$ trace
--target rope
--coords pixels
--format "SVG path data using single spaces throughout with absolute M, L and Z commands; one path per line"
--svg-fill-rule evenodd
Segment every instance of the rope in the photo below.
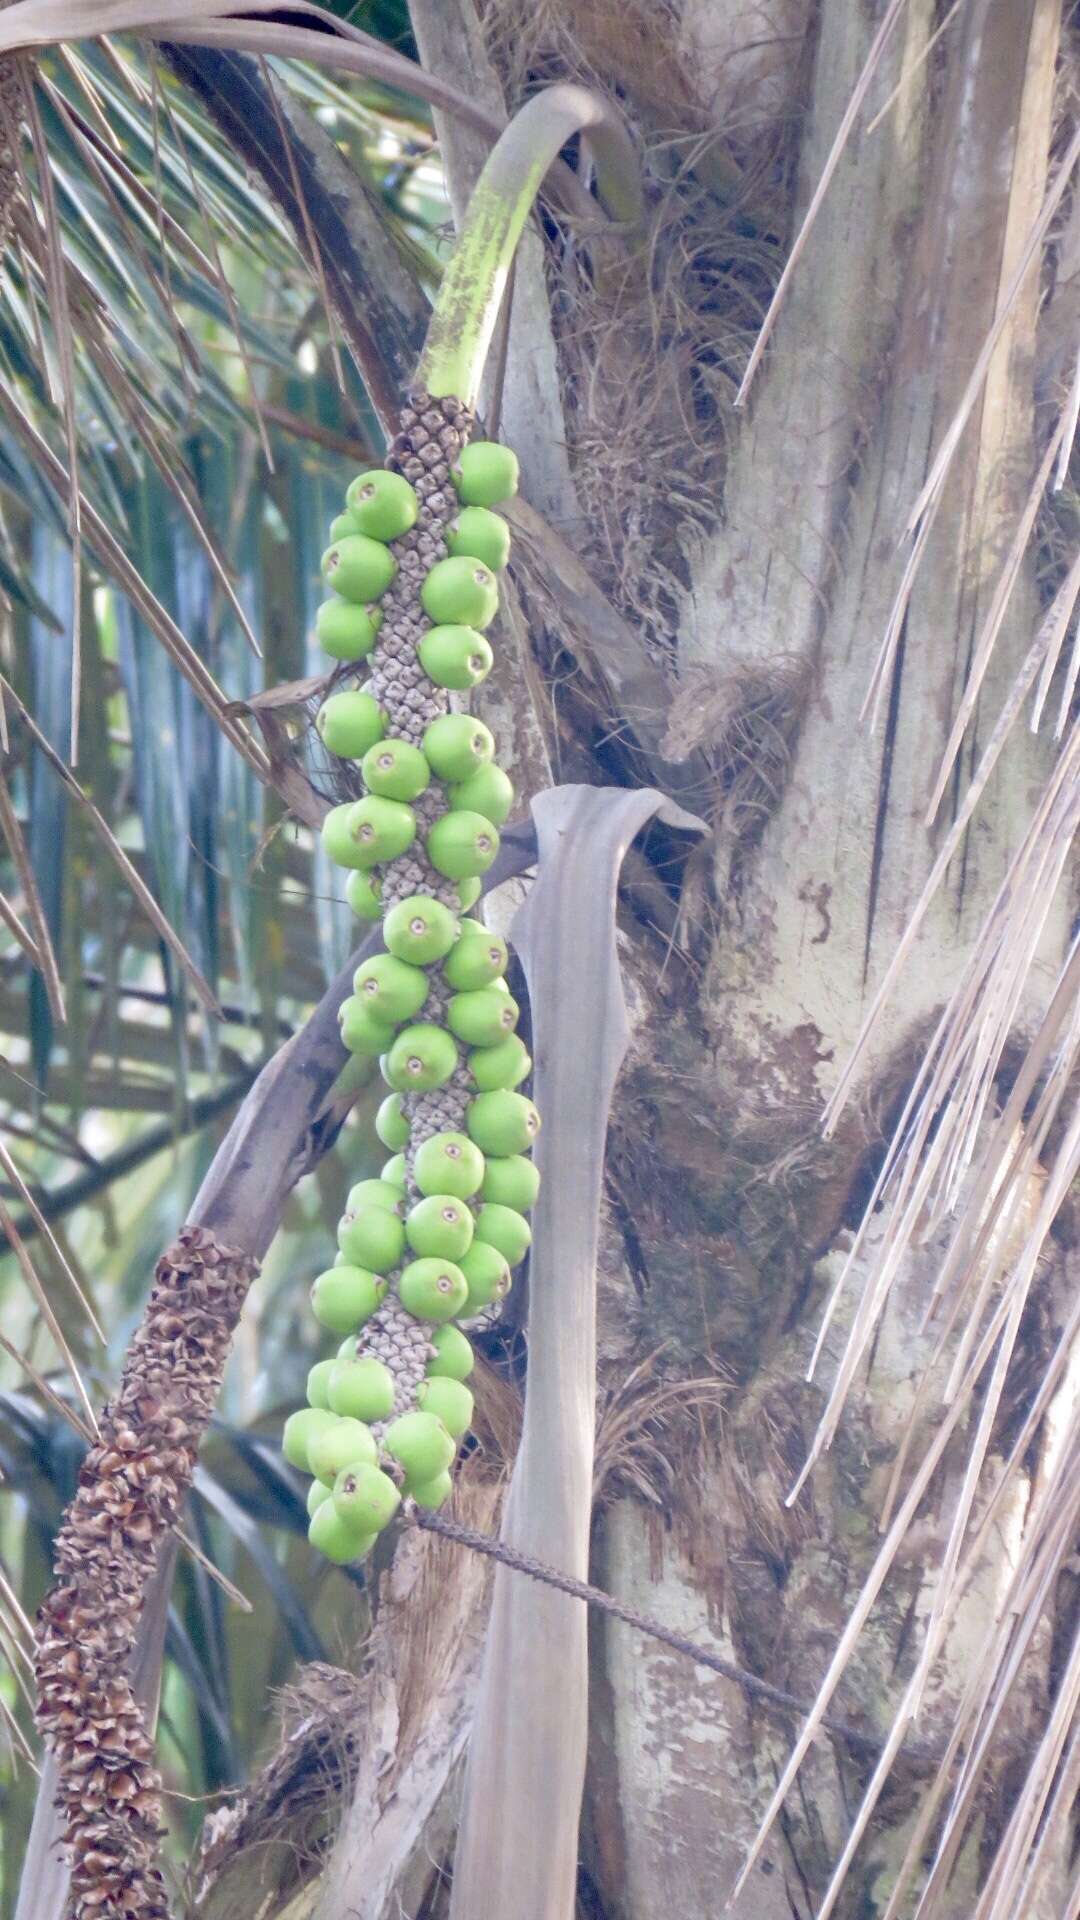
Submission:
M 406 1517 L 418 1527 L 490 1558 L 509 1568 L 585 1602 L 590 1607 L 614 1617 L 740 1686 L 751 1699 L 804 1716 L 812 1712 L 811 1704 L 666 1627 L 662 1622 L 622 1603 L 603 1590 L 573 1578 L 546 1563 L 513 1549 L 492 1535 L 467 1528 L 436 1513 L 413 1507 Z M 883 1751 L 883 1742 L 842 1721 L 825 1715 L 818 1723 L 857 1752 L 876 1757 Z M 920 1743 L 906 1750 L 904 1758 L 934 1758 Z

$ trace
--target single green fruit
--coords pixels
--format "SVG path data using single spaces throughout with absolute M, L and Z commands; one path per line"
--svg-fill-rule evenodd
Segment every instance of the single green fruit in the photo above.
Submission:
M 470 1103 L 467 1114 L 467 1129 L 470 1136 L 486 1155 L 500 1156 L 527 1151 L 540 1129 L 540 1117 L 532 1102 L 516 1092 L 501 1090 L 483 1093 Z
M 457 992 L 472 991 L 486 987 L 504 974 L 509 958 L 506 942 L 497 934 L 484 930 L 480 933 L 464 932 L 443 963 L 443 974 L 448 984 Z
M 515 1088 L 528 1076 L 532 1067 L 532 1059 L 518 1034 L 512 1034 L 494 1046 L 477 1049 L 469 1053 L 467 1060 L 470 1073 L 480 1091 L 489 1092 Z
M 451 785 L 448 798 L 451 811 L 469 810 L 478 813 L 498 827 L 503 825 L 512 810 L 515 794 L 512 783 L 504 771 L 492 762 L 478 769 L 465 780 Z
M 473 1417 L 474 1397 L 471 1391 L 459 1381 L 444 1377 L 434 1377 L 426 1380 L 418 1389 L 418 1403 L 423 1410 L 434 1414 L 442 1420 L 452 1438 L 459 1439 L 468 1431 Z
M 395 1382 L 389 1370 L 374 1354 L 349 1358 L 333 1362 L 329 1388 L 331 1410 L 342 1416 L 350 1416 L 364 1422 L 384 1420 L 392 1413 L 395 1395 Z
M 322 844 L 329 859 L 336 865 L 352 868 L 359 868 L 366 863 L 365 855 L 355 840 L 351 830 L 353 809 L 357 803 L 352 801 L 332 807 L 324 818 L 321 827 Z
M 386 716 L 373 696 L 359 689 L 332 694 L 322 705 L 316 719 L 316 727 L 327 749 L 341 757 L 360 759 L 385 733 Z
M 432 721 L 424 732 L 424 752 L 432 771 L 443 781 L 462 781 L 491 759 L 495 749 L 494 736 L 484 723 L 467 714 L 447 713 Z
M 382 1531 L 393 1517 L 400 1503 L 401 1496 L 392 1478 L 377 1467 L 360 1466 L 344 1470 L 334 1482 L 333 1499 L 335 1510 L 340 1518 L 354 1528 L 372 1532 Z
M 413 488 L 403 476 L 385 469 L 376 469 L 361 473 L 349 485 L 346 496 L 349 512 L 357 523 L 359 531 L 379 541 L 388 542 L 400 537 L 415 525 L 419 509 L 419 501 Z
M 445 1259 L 421 1258 L 411 1262 L 403 1269 L 399 1283 L 399 1293 L 402 1304 L 415 1318 L 439 1323 L 455 1318 L 468 1298 L 468 1285 L 462 1269 L 455 1263 Z
M 338 1244 L 351 1263 L 381 1274 L 386 1273 L 398 1264 L 405 1251 L 405 1233 L 403 1221 L 394 1213 L 379 1207 L 366 1207 L 354 1216 L 343 1216 L 338 1227 Z
M 511 448 L 495 442 L 475 441 L 465 447 L 452 471 L 452 479 L 460 499 L 467 504 L 490 507 L 513 496 L 518 490 L 519 468 L 517 457 Z
M 512 1278 L 508 1262 L 498 1249 L 488 1243 L 475 1240 L 460 1264 L 467 1288 L 467 1300 L 464 1312 L 457 1317 L 468 1317 L 505 1298 L 512 1285 Z
M 430 1337 L 435 1350 L 435 1357 L 428 1362 L 425 1371 L 428 1378 L 446 1378 L 462 1381 L 472 1372 L 475 1362 L 472 1346 L 468 1339 L 460 1329 L 449 1324 L 434 1327 Z
M 427 1510 L 435 1510 L 443 1506 L 452 1493 L 453 1485 L 450 1473 L 446 1470 L 427 1481 L 414 1483 L 410 1481 L 407 1491 L 417 1505 Z
M 425 672 L 435 685 L 458 691 L 465 691 L 481 683 L 487 676 L 493 664 L 492 648 L 485 637 L 474 628 L 460 625 L 439 625 L 431 628 L 420 641 L 418 651 L 420 662 Z
M 357 1332 L 352 1332 L 347 1335 L 338 1348 L 336 1359 L 352 1359 L 358 1357 L 360 1350 Z M 388 1283 L 383 1281 L 379 1283 L 385 1288 Z
M 331 1407 L 328 1394 L 329 1377 L 335 1363 L 331 1360 L 323 1360 L 312 1366 L 308 1372 L 306 1393 L 308 1408 L 327 1410 Z
M 479 900 L 483 892 L 483 886 L 480 878 L 476 876 L 469 876 L 458 880 L 457 885 L 457 891 L 461 908 L 467 913 Z
M 410 1135 L 409 1122 L 403 1111 L 402 1097 L 400 1093 L 389 1093 L 381 1103 L 375 1116 L 375 1130 L 380 1142 L 392 1152 L 398 1152 L 407 1145 Z
M 520 1011 L 518 1004 L 509 994 L 492 987 L 484 987 L 476 990 L 458 993 L 452 996 L 446 1008 L 446 1024 L 459 1040 L 472 1047 L 492 1046 L 515 1030 Z
M 451 1077 L 458 1063 L 458 1050 L 450 1034 L 429 1022 L 407 1026 L 397 1037 L 387 1053 L 384 1071 L 388 1083 L 397 1091 L 428 1091 L 444 1084 Z
M 354 869 L 349 875 L 345 892 L 346 901 L 355 914 L 364 921 L 375 922 L 382 918 L 381 881 L 375 874 Z
M 446 813 L 433 823 L 426 840 L 426 850 L 432 865 L 448 878 L 457 879 L 485 873 L 495 860 L 499 847 L 499 835 L 497 829 L 481 815 L 465 811 Z
M 353 1563 L 361 1559 L 370 1551 L 376 1536 L 372 1533 L 361 1532 L 353 1525 L 341 1518 L 336 1511 L 332 1501 L 328 1500 L 319 1506 L 310 1521 L 308 1532 L 309 1543 L 335 1564 L 344 1565 Z
M 366 658 L 374 648 L 382 616 L 375 608 L 352 604 L 336 595 L 321 604 L 316 614 L 315 629 L 320 646 L 335 659 L 347 662 L 355 662 Z M 335 747 L 323 733 L 324 742 L 331 751 L 351 754 L 356 750 Z M 338 699 L 353 696 L 333 695 L 327 705 Z
M 361 763 L 361 774 L 369 792 L 408 803 L 425 791 L 430 781 L 430 768 L 424 754 L 418 748 L 403 740 L 394 738 L 381 740 L 368 750 Z
M 331 521 L 329 529 L 329 538 L 333 542 L 365 531 L 355 516 L 346 509 Z
M 443 1132 L 427 1138 L 418 1149 L 414 1159 L 414 1180 L 421 1194 L 428 1196 L 446 1193 L 466 1200 L 479 1190 L 484 1174 L 484 1158 L 474 1143 L 463 1134 L 456 1132 Z
M 458 919 L 449 908 L 427 895 L 412 895 L 398 902 L 387 912 L 383 927 L 383 937 L 388 951 L 397 958 L 416 965 L 429 965 L 443 957 L 458 938 Z
M 313 1516 L 318 1507 L 331 1497 L 331 1489 L 318 1480 L 313 1480 L 309 1488 L 306 1501 L 307 1510 L 309 1518 Z
M 364 1207 L 375 1206 L 402 1215 L 401 1193 L 398 1189 L 378 1178 L 372 1178 L 354 1184 L 348 1191 L 346 1202 L 346 1214 L 357 1215 Z
M 378 600 L 390 585 L 397 571 L 396 561 L 383 544 L 363 534 L 353 534 L 334 542 L 322 555 L 321 570 L 326 583 L 345 600 L 355 605 L 365 605 Z
M 449 1193 L 440 1193 L 423 1198 L 410 1209 L 405 1222 L 406 1233 L 411 1249 L 420 1257 L 455 1262 L 471 1245 L 474 1229 L 472 1213 L 463 1200 Z
M 429 982 L 423 970 L 384 952 L 361 963 L 354 975 L 354 993 L 382 1019 L 394 1025 L 416 1017 L 428 996 Z
M 386 1283 L 365 1267 L 346 1262 L 328 1269 L 317 1277 L 311 1289 L 312 1310 L 319 1323 L 333 1333 L 342 1334 L 352 1333 L 368 1321 L 381 1303 L 386 1291 Z
M 486 1203 L 481 1206 L 474 1230 L 478 1241 L 495 1247 L 504 1257 L 511 1267 L 518 1265 L 524 1258 L 531 1244 L 532 1236 L 529 1224 L 521 1212 L 499 1203 Z
M 344 1468 L 358 1464 L 377 1465 L 378 1446 L 368 1426 L 354 1418 L 330 1417 L 327 1426 L 321 1427 L 311 1440 L 308 1451 L 310 1469 L 318 1479 L 331 1486 Z
M 534 1163 L 523 1155 L 517 1154 L 505 1157 L 486 1159 L 480 1193 L 483 1201 L 511 1208 L 523 1213 L 534 1205 L 538 1196 L 540 1184 L 540 1174 Z
M 349 837 L 356 849 L 356 855 L 348 864 L 364 868 L 396 858 L 410 847 L 416 835 L 416 818 L 411 806 L 377 795 L 367 795 L 351 804 L 347 829 Z
M 481 561 L 465 558 L 447 558 L 436 562 L 427 573 L 421 588 L 421 604 L 434 625 L 466 625 L 482 631 L 490 624 L 498 611 L 498 589 L 494 575 Z
M 508 564 L 511 543 L 509 527 L 504 519 L 482 506 L 466 506 L 459 513 L 449 527 L 446 537 L 450 555 L 457 557 L 475 558 L 481 561 L 494 573 L 503 569 Z
M 441 1421 L 435 1415 L 413 1410 L 391 1423 L 384 1436 L 385 1450 L 397 1460 L 409 1478 L 422 1483 L 445 1471 L 451 1465 L 455 1450 L 454 1443 Z
M 334 1416 L 326 1409 L 307 1407 L 291 1414 L 285 1422 L 282 1438 L 282 1452 L 288 1463 L 304 1472 L 312 1472 L 309 1462 L 309 1449 L 317 1434 L 334 1424 Z
M 403 1153 L 398 1153 L 386 1162 L 381 1170 L 380 1179 L 400 1193 L 404 1194 L 407 1178 L 407 1168 Z
M 379 1017 L 378 1013 L 363 999 L 354 994 L 342 1003 L 338 1015 L 342 1043 L 349 1052 L 360 1055 L 380 1056 L 392 1043 L 396 1027 Z

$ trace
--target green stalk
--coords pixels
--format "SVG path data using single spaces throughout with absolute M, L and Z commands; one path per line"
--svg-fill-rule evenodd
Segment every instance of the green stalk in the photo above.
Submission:
M 614 108 L 594 94 L 574 85 L 558 85 L 536 96 L 519 111 L 494 146 L 473 191 L 458 244 L 439 290 L 417 374 L 418 384 L 435 398 L 454 396 L 473 409 L 515 250 L 546 173 L 574 134 L 586 135 L 596 164 L 596 185 L 600 205 L 619 226 L 633 227 L 642 220 L 643 202 L 638 163 L 626 124 Z

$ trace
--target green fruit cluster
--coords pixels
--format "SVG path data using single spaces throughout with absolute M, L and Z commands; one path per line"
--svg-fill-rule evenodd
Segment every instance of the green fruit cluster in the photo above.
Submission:
M 536 1201 L 540 1177 L 528 1156 L 541 1121 L 521 1087 L 532 1065 L 517 1029 L 520 1009 L 506 986 L 507 944 L 468 913 L 496 856 L 514 795 L 488 727 L 469 713 L 442 711 L 420 731 L 390 700 L 358 687 L 335 691 L 323 704 L 316 724 L 327 751 L 356 764 L 363 796 L 329 810 L 321 834 L 329 859 L 348 873 L 346 896 L 359 918 L 381 922 L 385 951 L 361 963 L 339 1014 L 343 1044 L 352 1053 L 377 1057 L 388 1091 L 375 1124 L 389 1156 L 380 1176 L 353 1185 L 338 1225 L 336 1261 L 312 1285 L 312 1311 L 341 1349 L 309 1372 L 307 1405 L 285 1424 L 284 1456 L 314 1478 L 308 1501 L 311 1542 L 336 1563 L 362 1559 L 407 1494 L 423 1507 L 436 1508 L 449 1496 L 452 1460 L 472 1421 L 472 1347 L 459 1325 L 502 1301 L 531 1241 L 526 1214 Z M 509 561 L 509 530 L 492 508 L 517 488 L 517 463 L 509 449 L 479 441 L 464 448 L 452 476 L 460 507 L 445 533 L 446 550 L 418 584 L 418 663 L 444 700 L 482 683 L 494 663 L 486 632 L 498 609 L 497 575 Z M 316 619 L 319 639 L 334 659 L 358 664 L 376 649 L 384 616 L 377 604 L 399 572 L 393 545 L 416 525 L 420 508 L 414 488 L 396 471 L 362 472 L 350 486 L 321 567 L 331 593 Z M 401 1388 L 390 1365 L 368 1347 L 391 1303 L 425 1330 L 428 1356 L 422 1381 Z M 410 1138 L 416 1102 L 451 1082 L 463 1090 L 460 1128 Z M 403 856 L 414 861 L 422 849 L 433 884 L 383 907 L 384 877 Z

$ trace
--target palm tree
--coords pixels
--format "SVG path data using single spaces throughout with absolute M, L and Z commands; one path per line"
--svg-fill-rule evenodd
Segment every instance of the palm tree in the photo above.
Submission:
M 1076 1414 L 1072 1213 L 1076 965 L 1070 925 L 1076 753 L 1075 532 L 1076 18 L 1056 0 L 729 9 L 490 7 L 412 4 L 420 70 L 328 17 L 139 19 L 153 44 L 19 57 L 8 113 L 28 126 L 13 215 L 4 447 L 36 526 L 12 518 L 4 584 L 16 613 L 8 834 L 15 989 L 34 968 L 14 1069 L 43 1088 L 7 1177 L 101 1192 L 154 1142 L 129 1118 L 101 1166 L 63 1178 L 71 1118 L 122 1088 L 127 1114 L 159 1111 L 199 1144 L 269 1056 L 195 1202 L 195 1216 L 261 1257 L 298 1176 L 333 1180 L 324 1154 L 351 1108 L 348 1162 L 369 1164 L 372 1091 L 340 1078 L 335 986 L 281 1055 L 277 1025 L 298 1025 L 345 950 L 341 918 L 294 894 L 326 889 L 308 846 L 326 777 L 291 722 L 312 689 L 258 698 L 309 665 L 297 653 L 333 479 L 386 430 L 421 339 L 438 206 L 404 182 L 428 157 L 423 124 L 387 84 L 431 101 L 449 203 L 460 225 L 492 130 L 541 82 L 582 81 L 617 101 L 633 126 L 647 194 L 644 232 L 613 226 L 564 174 L 523 245 L 481 412 L 522 454 L 507 664 L 479 700 L 532 802 L 541 862 L 522 933 L 537 1057 L 552 1089 L 546 1189 L 564 1196 L 539 1237 L 529 1305 L 491 1334 L 480 1448 L 461 1475 L 454 1518 L 491 1534 L 528 1389 L 506 1535 L 727 1664 L 720 1674 L 635 1626 L 584 1607 L 448 1538 L 407 1531 L 362 1598 L 336 1573 L 318 1597 L 328 1648 L 361 1677 L 306 1668 L 266 1768 L 205 1825 L 188 1901 L 197 1914 L 639 1915 L 731 1909 L 745 1915 L 1074 1915 Z M 144 146 L 129 202 L 151 210 L 142 285 L 108 283 L 109 299 L 163 316 L 156 334 L 129 327 L 118 372 L 96 320 L 110 229 L 92 225 L 113 112 Z M 98 1249 L 44 1241 L 25 1191 L 19 1248 L 43 1248 L 38 1303 L 71 1349 L 83 1338 L 67 1290 Z M 260 1310 L 275 1393 L 299 1393 L 285 1285 Z M 222 1442 L 247 1468 L 243 1505 L 269 1518 L 268 1459 L 243 1418 Z M 86 564 L 71 584 L 55 504 L 77 463 Z M 47 1912 L 45 1793 L 23 1887 L 24 1912 Z M 91 1408 L 51 1375 L 35 1399 L 83 1426 Z M 226 1765 L 191 1770 L 197 1792 L 221 1785 L 252 1752 L 250 1725 Z M 261 468 L 244 403 L 256 388 L 276 473 Z M 265 829 L 271 878 L 256 919 L 248 863 Z M 15 0 L 0 45 L 27 46 L 36 0 Z M 211 376 L 205 362 L 244 336 L 244 378 Z M 228 998 L 242 1049 L 193 1009 Z M 358 141 L 381 157 L 360 187 L 341 158 Z M 121 1066 L 103 1070 L 96 993 Z M 90 1290 L 119 1333 L 125 1295 Z M 265 63 L 306 54 L 338 79 Z M 67 169 L 41 118 L 80 145 Z M 356 121 L 340 71 L 367 75 Z M 193 414 L 169 373 L 202 381 Z M 152 1608 L 141 1652 L 153 1692 Z M 114 23 L 84 6 L 80 34 Z M 145 1290 L 145 1242 L 127 1288 Z

